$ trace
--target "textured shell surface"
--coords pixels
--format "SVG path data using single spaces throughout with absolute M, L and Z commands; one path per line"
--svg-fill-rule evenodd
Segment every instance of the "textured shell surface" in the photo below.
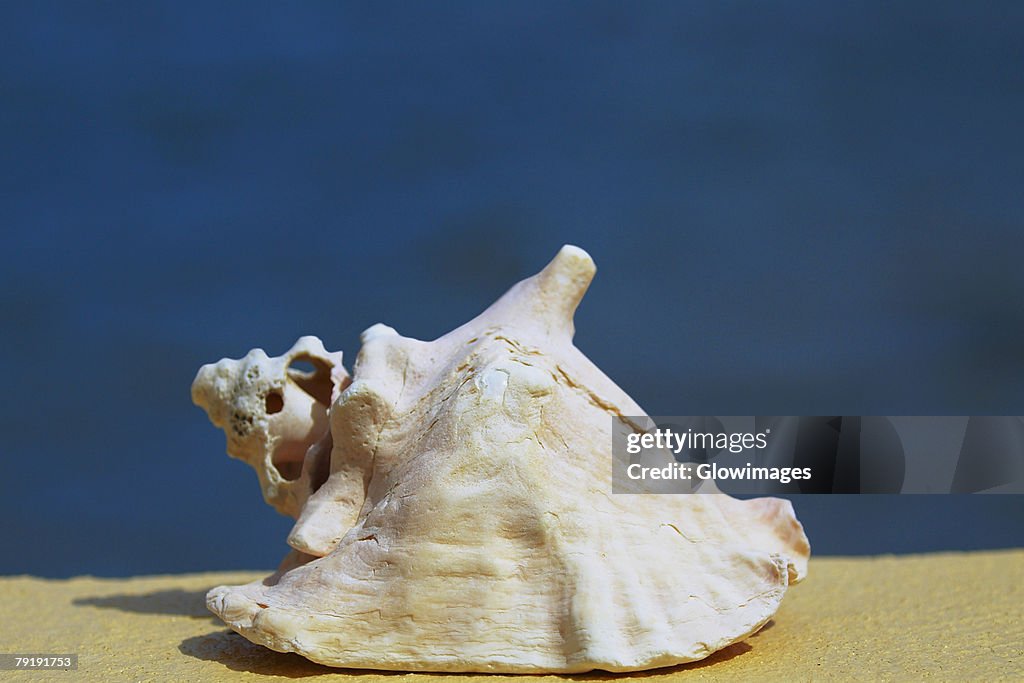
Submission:
M 585 251 L 566 245 L 542 272 L 519 283 L 475 319 L 431 343 L 407 338 L 379 323 L 365 331 L 350 379 L 338 353 L 327 353 L 317 339 L 306 336 L 280 360 L 254 350 L 246 358 L 202 367 L 193 385 L 193 398 L 228 435 L 228 452 L 256 468 L 266 501 L 297 520 L 287 540 L 293 550 L 271 577 L 248 585 L 215 587 L 207 596 L 207 606 L 231 628 L 256 643 L 336 667 L 413 671 L 526 673 L 641 670 L 698 660 L 759 630 L 775 613 L 788 586 L 806 575 L 810 547 L 788 501 L 768 498 L 738 500 L 719 493 L 697 495 L 611 494 L 612 417 L 645 415 L 641 408 L 572 344 L 574 313 L 596 270 Z M 298 357 L 314 361 L 314 373 L 295 373 L 289 366 Z

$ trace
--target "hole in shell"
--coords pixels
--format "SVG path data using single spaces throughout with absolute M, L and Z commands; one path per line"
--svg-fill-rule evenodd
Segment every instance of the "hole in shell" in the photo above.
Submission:
M 284 480 L 291 481 L 295 481 L 301 476 L 303 465 L 303 461 L 288 461 L 286 462 L 274 462 L 273 466 Z
M 317 371 L 317 367 L 306 357 L 298 356 L 288 366 L 290 370 L 310 376 L 314 375 Z
M 284 406 L 283 396 L 279 392 L 273 391 L 267 394 L 265 400 L 265 410 L 268 415 L 278 413 L 282 411 Z
M 331 376 L 331 366 L 324 361 L 305 354 L 295 357 L 289 364 L 287 371 L 288 377 L 293 381 L 306 393 L 319 403 L 325 406 L 329 406 L 333 387 Z

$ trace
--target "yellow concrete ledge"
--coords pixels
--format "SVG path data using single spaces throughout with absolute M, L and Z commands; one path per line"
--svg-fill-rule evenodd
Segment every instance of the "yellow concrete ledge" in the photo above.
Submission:
M 442 677 L 461 683 L 507 679 L 531 683 L 562 678 L 578 679 L 645 678 L 664 683 L 676 680 L 806 680 L 830 678 L 868 680 L 1024 680 L 1024 550 L 994 552 L 893 557 L 812 559 L 809 579 L 789 591 L 775 620 L 757 634 L 698 663 L 667 669 L 615 676 L 599 672 L 575 676 L 446 676 L 337 670 L 316 665 L 296 655 L 268 651 L 225 629 L 204 607 L 204 592 L 214 585 L 249 581 L 263 573 L 218 573 L 115 579 L 47 580 L 29 577 L 0 577 L 0 651 L 10 653 L 80 653 L 78 672 L 41 671 L 0 672 L 3 680 L 132 681 L 250 681 L 271 678 L 298 678 L 365 683 L 395 683 L 399 677 L 413 683 L 433 683 Z

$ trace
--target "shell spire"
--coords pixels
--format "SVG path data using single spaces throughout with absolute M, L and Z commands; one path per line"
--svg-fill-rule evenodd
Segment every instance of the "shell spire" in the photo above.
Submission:
M 522 281 L 513 287 L 489 308 L 481 317 L 493 317 L 508 323 L 516 322 L 539 327 L 549 336 L 561 336 L 571 340 L 574 334 L 574 315 L 596 272 L 596 266 L 588 253 L 579 247 L 567 244 L 563 246 L 552 260 L 537 274 Z

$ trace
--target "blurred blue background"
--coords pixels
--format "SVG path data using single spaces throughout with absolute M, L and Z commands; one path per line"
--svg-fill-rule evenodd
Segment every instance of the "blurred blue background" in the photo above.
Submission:
M 479 312 L 513 282 L 538 270 L 567 241 L 590 250 L 600 271 L 576 318 L 578 346 L 653 415 L 1021 414 L 1024 403 L 1024 132 L 1024 4 L 926 3 L 494 3 L 378 5 L 329 3 L 3 3 L 0 7 L 0 291 L 4 490 L 2 573 L 114 575 L 275 566 L 291 524 L 262 503 L 253 471 L 224 455 L 224 439 L 188 397 L 198 366 L 258 346 L 280 354 L 301 334 L 316 334 L 354 359 L 361 330 L 381 320 L 416 338 L 435 338 Z M 1024 546 L 1024 496 L 807 497 L 794 501 L 817 553 L 877 553 Z

